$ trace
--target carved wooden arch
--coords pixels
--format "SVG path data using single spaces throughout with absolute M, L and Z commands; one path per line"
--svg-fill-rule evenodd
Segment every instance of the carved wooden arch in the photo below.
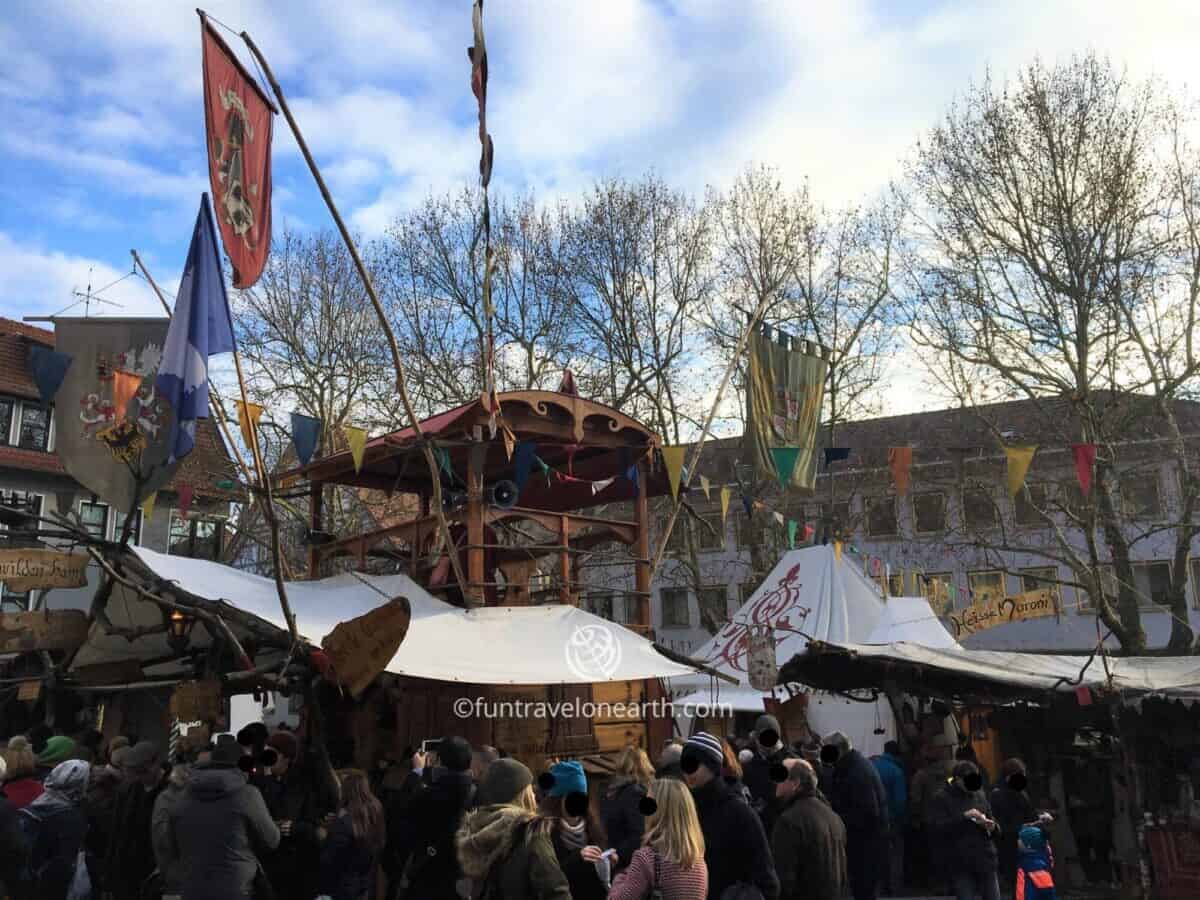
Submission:
M 572 537 L 587 528 L 595 528 L 608 533 L 615 539 L 626 545 L 631 545 L 637 542 L 637 524 L 584 516 L 563 514 L 518 507 L 510 509 L 488 508 L 484 514 L 485 522 L 489 524 L 509 519 L 523 519 L 535 522 L 552 533 L 559 533 L 564 518 L 567 522 L 568 537 Z
M 583 443 L 586 437 L 585 423 L 591 420 L 600 420 L 596 427 L 613 434 L 629 431 L 637 435 L 640 440 L 630 443 L 656 445 L 660 443 L 659 437 L 636 420 L 618 411 L 599 403 L 578 396 L 546 391 L 519 391 L 502 393 L 498 397 L 502 411 L 506 405 L 519 404 L 529 409 L 533 415 L 549 418 L 551 406 L 562 410 L 571 418 L 574 438 L 577 443 Z

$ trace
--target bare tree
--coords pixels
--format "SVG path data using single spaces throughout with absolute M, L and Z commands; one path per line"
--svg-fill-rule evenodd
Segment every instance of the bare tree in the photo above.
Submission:
M 1041 411 L 1034 442 L 1095 443 L 1098 448 L 1094 485 L 1086 503 L 1064 502 L 1026 496 L 1042 517 L 1051 544 L 1023 546 L 1015 534 L 1003 541 L 1063 562 L 1128 653 L 1146 648 L 1132 563 L 1132 548 L 1168 527 L 1175 537 L 1175 564 L 1167 607 L 1174 617 L 1170 646 L 1178 652 L 1192 642 L 1184 597 L 1188 553 L 1197 528 L 1194 448 L 1180 427 L 1177 401 L 1195 389 L 1198 362 L 1193 341 L 1200 272 L 1195 211 L 1200 172 L 1180 104 L 1159 83 L 1134 83 L 1105 60 L 1085 55 L 1053 68 L 1034 62 L 1012 84 L 996 85 L 990 79 L 970 89 L 920 145 L 911 171 L 917 222 L 909 235 L 905 288 L 913 332 L 923 357 L 943 384 L 967 407 L 1016 397 L 1030 401 Z M 1149 434 L 1164 440 L 1182 482 L 1182 496 L 1167 525 L 1146 526 L 1123 513 L 1121 485 L 1140 467 L 1158 464 L 1139 455 L 1134 441 Z M 1103 577 L 1108 565 L 1116 572 L 1112 582 Z

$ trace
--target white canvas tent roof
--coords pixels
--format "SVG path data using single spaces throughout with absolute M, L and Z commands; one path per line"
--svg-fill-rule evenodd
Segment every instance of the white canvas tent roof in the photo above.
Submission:
M 413 613 L 407 637 L 385 670 L 404 676 L 478 684 L 577 684 L 692 675 L 697 670 L 666 658 L 648 641 L 632 631 L 572 606 L 494 607 L 464 610 L 436 599 L 405 575 L 373 576 L 346 573 L 325 580 L 289 582 L 286 590 L 302 636 L 315 645 L 341 621 L 352 619 L 398 596 L 407 597 Z M 286 628 L 273 580 L 213 562 L 166 555 L 139 547 L 130 549 L 148 572 L 198 600 L 211 602 L 240 637 Z M 73 662 L 73 668 L 129 659 L 145 662 L 169 656 L 164 634 L 142 636 L 132 640 L 105 633 L 97 623 Z M 114 626 L 129 628 L 154 626 L 163 620 L 157 605 L 118 584 L 106 610 Z M 202 647 L 210 641 L 199 624 L 191 632 L 194 645 Z M 176 674 L 159 666 L 146 674 Z
M 699 662 L 738 679 L 742 683 L 734 689 L 701 674 L 671 679 L 670 686 L 676 698 L 676 714 L 688 715 L 690 706 L 729 704 L 735 711 L 764 711 L 764 698 L 787 700 L 792 693 L 783 685 L 766 694 L 749 686 L 746 671 L 749 624 L 769 625 L 776 630 L 776 657 L 780 667 L 806 648 L 809 638 L 831 642 L 865 642 L 887 613 L 878 586 L 863 573 L 861 559 L 843 551 L 840 561 L 832 545 L 795 549 L 785 554 L 772 571 L 719 633 L 691 655 Z M 840 729 L 865 753 L 881 752 L 883 742 L 894 736 L 894 719 L 885 698 L 866 704 L 831 695 L 813 695 L 808 706 L 809 725 L 821 734 Z M 804 691 L 803 686 L 794 685 L 792 691 Z
M 961 649 L 960 645 L 952 636 L 933 611 L 925 597 L 888 597 L 885 603 L 883 613 L 869 635 L 862 643 L 870 645 L 906 642 L 932 648 L 947 649 Z

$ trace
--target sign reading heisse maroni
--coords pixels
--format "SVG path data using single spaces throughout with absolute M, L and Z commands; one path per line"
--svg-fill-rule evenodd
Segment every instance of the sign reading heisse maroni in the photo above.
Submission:
M 61 552 L 54 550 L 31 548 L 0 549 L 0 578 L 11 591 L 22 592 L 37 589 L 82 587 L 87 585 L 86 569 L 90 558 L 86 554 Z
M 951 611 L 947 616 L 950 622 L 956 639 L 961 639 L 980 631 L 1008 622 L 1056 615 L 1058 610 L 1052 590 L 1043 589 L 1031 591 L 997 600 L 993 599 L 971 605 L 961 610 Z

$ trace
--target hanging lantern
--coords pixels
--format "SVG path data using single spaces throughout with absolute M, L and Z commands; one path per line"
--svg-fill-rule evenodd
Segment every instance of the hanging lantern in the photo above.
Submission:
M 195 618 L 175 609 L 169 614 L 167 623 L 168 627 L 167 636 L 168 643 L 172 650 L 181 655 L 187 651 L 190 638 L 190 633 L 195 623 Z

